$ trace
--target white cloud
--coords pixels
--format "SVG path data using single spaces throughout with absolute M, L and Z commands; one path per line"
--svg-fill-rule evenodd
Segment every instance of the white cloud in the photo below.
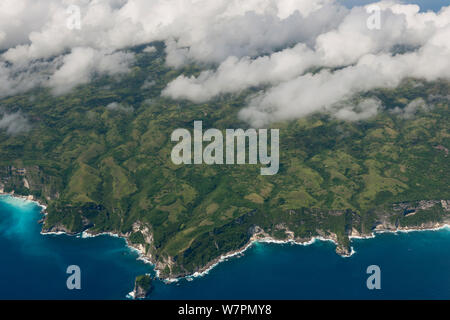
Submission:
M 319 63 L 320 60 L 315 56 L 313 51 L 303 44 L 298 44 L 294 48 L 290 48 L 274 54 L 253 59 L 246 57 L 239 59 L 233 56 L 228 58 L 214 71 L 211 70 L 202 72 L 199 77 L 186 77 L 182 75 L 170 83 L 162 94 L 178 99 L 182 98 L 197 102 L 203 102 L 222 93 L 231 93 L 238 92 L 249 87 L 272 84 L 276 84 L 302 74 L 310 67 Z
M 115 111 L 119 111 L 127 113 L 130 113 L 134 111 L 134 108 L 130 106 L 125 106 L 117 102 L 112 102 L 106 106 L 106 109 Z
M 144 52 L 148 53 L 152 53 L 157 51 L 156 47 L 152 46 L 148 46 L 144 48 L 143 51 Z
M 404 118 L 405 119 L 409 119 L 413 117 L 419 109 L 427 110 L 430 108 L 427 104 L 421 97 L 410 102 L 406 107 L 402 108 L 397 107 L 392 110 L 392 113 L 397 114 Z
M 152 88 L 156 83 L 156 81 L 155 80 L 151 80 L 147 79 L 147 81 L 146 79 L 141 87 L 141 90 L 146 90 Z
M 348 99 L 360 92 L 365 92 L 377 88 L 396 88 L 402 80 L 408 77 L 414 77 L 431 81 L 441 78 L 449 79 L 450 71 L 450 52 L 434 47 L 424 47 L 416 52 L 412 52 L 400 55 L 381 54 L 377 55 L 369 54 L 362 57 L 357 64 L 335 71 L 324 70 L 316 74 L 309 73 L 288 81 L 283 82 L 265 91 L 260 92 L 240 113 L 242 118 L 256 126 L 262 126 L 271 121 L 285 120 L 310 114 L 319 111 L 326 111 L 340 101 Z
M 52 87 L 55 94 L 63 94 L 68 92 L 77 85 L 89 82 L 93 75 L 97 73 L 113 75 L 127 72 L 129 65 L 133 59 L 133 53 L 117 52 L 111 53 L 103 51 L 99 51 L 91 48 L 74 48 L 71 53 L 65 56 L 63 60 L 62 65 L 51 77 L 48 83 L 49 86 Z
M 382 107 L 382 103 L 378 100 L 372 99 L 365 99 L 356 105 L 344 104 L 338 107 L 333 113 L 336 118 L 344 120 L 353 121 L 363 120 L 368 119 L 376 115 Z
M 407 76 L 432 80 L 450 78 L 450 5 L 438 13 L 420 11 L 417 5 L 404 5 L 394 1 L 384 1 L 376 3 L 382 9 L 381 30 L 368 30 L 366 21 L 369 16 L 364 7 L 356 7 L 350 10 L 334 0 L 95 0 L 3 0 L 0 4 L 0 49 L 5 51 L 0 56 L 0 95 L 7 95 L 28 90 L 36 86 L 50 86 L 55 94 L 64 94 L 80 84 L 87 83 L 96 74 L 114 75 L 127 72 L 133 61 L 133 55 L 125 50 L 131 46 L 147 44 L 156 41 L 165 41 L 167 55 L 166 62 L 169 66 L 178 67 L 190 62 L 213 66 L 196 77 L 180 76 L 168 85 L 163 94 L 172 98 L 203 102 L 222 94 L 233 94 L 249 88 L 255 88 L 259 90 L 240 114 L 243 119 L 255 125 L 302 116 L 319 111 L 331 112 L 338 117 L 356 120 L 370 115 L 381 108 L 375 103 L 346 107 L 339 103 L 359 92 L 379 87 L 394 88 Z M 67 28 L 67 7 L 74 4 L 81 8 L 81 30 Z M 149 45 L 143 52 L 154 52 L 155 48 Z
M 180 76 L 168 85 L 162 94 L 177 99 L 188 99 L 194 102 L 203 102 L 224 93 L 236 93 L 250 87 L 269 85 L 268 89 L 260 91 L 240 113 L 241 118 L 256 126 L 262 126 L 271 121 L 284 120 L 307 115 L 319 111 L 328 111 L 336 107 L 337 102 L 348 99 L 354 94 L 380 87 L 387 88 L 395 88 L 405 78 L 414 77 L 432 81 L 441 78 L 450 79 L 450 6 L 438 13 L 419 13 L 419 7 L 411 5 L 400 5 L 382 1 L 379 6 L 384 9 L 382 16 L 383 25 L 381 30 L 369 30 L 366 25 L 367 13 L 364 8 L 356 7 L 350 11 L 337 28 L 320 34 L 315 40 L 313 48 L 302 43 L 267 56 L 256 58 L 245 57 L 241 58 L 229 57 L 215 70 L 204 71 L 197 77 Z M 338 116 L 348 115 L 350 119 L 355 117 L 346 108 Z M 326 68 L 317 73 L 307 73 L 309 68 Z M 335 71 L 331 71 L 335 67 L 340 67 Z
M 27 118 L 23 116 L 20 112 L 17 112 L 13 113 L 7 113 L 3 114 L 1 119 L 0 120 L 0 129 L 5 130 L 7 134 L 11 135 L 15 135 L 21 133 L 29 131 L 31 127 Z
M 8 81 L 0 95 L 9 95 L 39 85 L 52 86 L 54 93 L 65 93 L 76 85 L 89 81 L 93 72 L 115 73 L 105 66 L 102 61 L 123 58 L 118 65 L 125 66 L 131 60 L 126 57 L 108 53 L 119 51 L 131 46 L 143 44 L 158 40 L 166 41 L 167 63 L 172 66 L 180 66 L 188 61 L 219 63 L 231 56 L 241 57 L 261 55 L 302 41 L 307 42 L 325 30 L 330 30 L 342 19 L 347 9 L 334 4 L 334 0 L 247 0 L 243 2 L 239 0 L 157 0 L 153 1 L 139 0 L 107 0 L 99 1 L 77 0 L 45 0 L 37 2 L 33 0 L 3 0 L 0 6 L 0 50 L 6 50 L 0 57 L 0 63 L 5 72 L 0 81 Z M 68 10 L 69 5 L 78 5 L 81 13 L 80 29 L 67 28 Z M 49 68 L 44 73 L 50 77 L 48 81 L 40 74 L 29 72 L 37 65 L 44 71 L 44 60 Z M 150 51 L 154 47 L 147 47 L 145 51 Z
M 104 50 L 98 50 L 87 47 L 75 47 L 68 53 L 49 60 L 33 60 L 26 63 L 11 63 L 0 60 L 0 97 L 11 95 L 26 91 L 38 86 L 46 86 L 51 88 L 53 93 L 58 95 L 67 93 L 78 85 L 88 83 L 96 74 L 107 75 L 114 75 L 126 73 L 134 60 L 134 54 L 123 51 L 112 52 Z

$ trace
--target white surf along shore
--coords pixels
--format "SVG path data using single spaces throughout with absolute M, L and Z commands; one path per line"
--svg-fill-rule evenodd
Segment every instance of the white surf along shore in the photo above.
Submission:
M 323 236 L 316 236 L 304 241 L 298 241 L 294 239 L 282 240 L 275 239 L 269 236 L 257 237 L 261 235 L 254 235 L 246 245 L 242 248 L 222 255 L 211 262 L 199 271 L 189 275 L 177 278 L 160 278 L 160 270 L 156 269 L 156 265 L 145 253 L 141 248 L 130 243 L 125 235 L 121 235 L 113 232 L 91 233 L 87 229 L 79 234 L 75 235 L 76 237 L 85 238 L 95 237 L 104 235 L 124 239 L 129 249 L 138 253 L 138 260 L 148 264 L 155 268 L 156 277 L 166 283 L 172 283 L 177 282 L 183 279 L 190 281 L 196 278 L 205 276 L 219 264 L 232 258 L 242 257 L 247 250 L 257 243 L 288 244 L 295 245 L 308 246 L 313 244 L 318 241 L 332 242 L 338 249 L 338 244 L 334 235 L 329 237 Z M 428 228 L 398 228 L 394 230 L 376 230 L 367 235 L 353 235 L 349 236 L 350 241 L 354 239 L 368 239 L 375 238 L 377 234 L 388 233 L 403 233 L 429 231 L 437 231 L 447 229 L 450 231 L 450 224 L 444 223 L 442 224 L 436 223 L 435 226 Z M 10 193 L 1 192 L 0 196 L 10 196 L 26 202 L 31 202 L 42 208 L 40 214 L 47 215 L 46 211 L 47 207 L 43 204 L 29 196 L 25 196 L 15 195 L 14 192 Z M 338 253 L 341 257 L 346 258 L 350 257 L 356 253 L 352 245 L 348 254 Z M 68 234 L 64 231 L 52 232 L 45 232 L 41 231 L 41 235 L 55 235 Z
M 166 283 L 176 282 L 183 279 L 190 280 L 207 275 L 214 268 L 221 263 L 235 257 L 242 257 L 246 251 L 254 245 L 258 243 L 268 243 L 284 245 L 286 244 L 308 246 L 313 244 L 318 241 L 331 242 L 338 248 L 338 242 L 334 239 L 320 236 L 316 236 L 306 241 L 297 241 L 293 239 L 283 240 L 275 239 L 271 237 L 257 238 L 253 237 L 248 244 L 241 249 L 225 254 L 216 259 L 202 270 L 191 275 L 183 277 L 165 279 Z M 450 230 L 450 224 L 443 224 L 432 228 L 422 229 L 407 228 L 394 230 L 377 230 L 368 235 L 355 235 L 349 236 L 349 240 L 358 239 L 362 240 L 375 238 L 377 234 L 388 233 L 407 233 L 412 232 L 435 231 L 446 229 Z M 350 248 L 350 253 L 346 254 L 338 254 L 343 258 L 348 258 L 354 255 L 356 252 L 352 245 Z

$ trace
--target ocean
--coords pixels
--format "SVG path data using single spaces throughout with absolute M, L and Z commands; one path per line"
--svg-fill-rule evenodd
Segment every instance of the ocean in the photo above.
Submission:
M 374 238 L 361 240 L 357 239 L 351 242 L 355 252 L 351 257 L 343 258 L 334 253 L 334 243 L 317 241 L 307 246 L 287 244 L 256 243 L 242 255 L 221 263 L 203 277 L 167 284 L 157 280 L 149 299 L 158 299 L 450 299 L 450 228 L 437 231 L 379 234 Z M 41 217 L 40 208 L 34 203 L 8 196 L 0 196 L 0 299 L 124 299 L 132 289 L 135 276 L 145 273 L 154 273 L 152 266 L 137 259 L 137 253 L 127 247 L 124 240 L 106 235 L 90 238 L 64 235 L 41 235 L 38 221 Z M 81 271 L 81 289 L 67 290 L 66 281 L 69 276 L 66 272 L 68 265 L 78 265 Z M 368 290 L 366 283 L 368 276 L 367 267 L 371 265 L 377 265 L 380 269 L 381 290 Z

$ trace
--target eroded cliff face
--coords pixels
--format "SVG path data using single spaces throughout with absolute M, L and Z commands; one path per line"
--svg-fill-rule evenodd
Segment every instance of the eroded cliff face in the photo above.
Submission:
M 132 293 L 132 297 L 135 299 L 143 299 L 147 298 L 153 287 L 152 283 L 153 279 L 150 275 L 140 275 L 142 276 L 138 276 L 135 280 L 135 285 L 134 289 Z
M 447 224 L 450 224 L 450 200 L 444 199 L 439 200 L 424 200 L 404 202 L 394 203 L 392 206 L 392 210 L 376 213 L 377 219 L 371 228 L 373 232 L 380 231 L 413 230 L 435 229 Z
M 44 171 L 40 166 L 19 166 L 9 165 L 7 166 L 0 166 L 0 193 L 6 192 L 7 193 L 13 193 L 26 196 L 30 195 L 34 198 L 46 203 L 52 200 L 59 198 L 59 194 L 58 190 L 60 187 L 62 180 L 56 176 Z

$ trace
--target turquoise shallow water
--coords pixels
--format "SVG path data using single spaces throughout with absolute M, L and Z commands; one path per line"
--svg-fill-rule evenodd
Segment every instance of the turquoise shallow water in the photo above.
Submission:
M 32 299 L 77 299 L 81 298 L 94 299 L 122 299 L 132 290 L 134 277 L 151 270 L 150 266 L 136 260 L 137 254 L 127 248 L 123 239 L 106 236 L 83 239 L 74 236 L 60 235 L 40 235 L 40 226 L 37 222 L 41 217 L 40 208 L 33 203 L 10 197 L 0 196 L 0 298 L 5 299 L 23 298 Z M 66 286 L 67 277 L 66 270 L 69 265 L 77 265 L 81 267 L 82 290 L 68 290 Z
M 176 283 L 167 284 L 157 281 L 150 299 L 361 299 L 450 299 L 450 229 L 444 229 L 439 231 L 433 231 L 378 235 L 373 239 L 352 241 L 356 252 L 351 258 L 342 258 L 334 253 L 334 245 L 329 242 L 316 242 L 309 246 L 265 244 L 255 244 L 242 256 L 220 264 L 205 276 L 192 281 L 182 280 Z M 63 235 L 41 235 L 37 222 L 40 218 L 40 208 L 32 203 L 6 196 L 0 196 L 0 299 L 22 298 L 31 299 L 125 299 L 127 293 L 132 290 L 134 277 L 145 272 L 153 272 L 151 266 L 136 260 L 137 254 L 126 247 L 122 239 L 106 236 L 85 239 Z M 381 267 L 381 290 L 371 291 L 366 288 L 366 267 L 374 264 Z M 81 290 L 67 290 L 66 285 L 66 267 L 73 264 L 81 267 Z

